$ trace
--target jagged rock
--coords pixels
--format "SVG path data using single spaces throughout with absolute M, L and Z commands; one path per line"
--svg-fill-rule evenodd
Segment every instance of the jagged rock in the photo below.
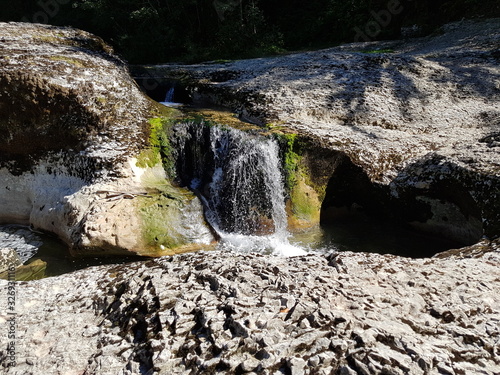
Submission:
M 156 255 L 203 247 L 214 240 L 204 220 L 200 202 L 190 191 L 171 187 L 157 154 L 159 150 L 151 141 L 155 127 L 161 126 L 161 121 L 151 119 L 158 115 L 153 102 L 143 95 L 129 75 L 125 65 L 101 39 L 82 31 L 41 25 L 14 23 L 1 23 L 0 66 L 0 162 L 0 222 L 28 224 L 35 228 L 55 233 L 76 252 L 84 254 L 101 253 L 134 253 Z M 169 233 L 160 238 L 158 233 Z
M 300 181 L 301 169 L 295 187 L 302 197 L 310 195 L 309 200 L 295 204 L 292 210 L 300 212 L 302 208 L 320 210 L 324 219 L 342 213 L 342 209 L 367 211 L 377 216 L 388 214 L 423 231 L 452 239 L 467 245 L 477 242 L 483 234 L 492 237 L 500 234 L 500 155 L 498 151 L 500 130 L 500 66 L 499 61 L 500 19 L 459 22 L 445 26 L 441 34 L 413 40 L 351 44 L 330 49 L 263 59 L 245 60 L 217 64 L 179 65 L 136 67 L 133 74 L 138 78 L 161 77 L 178 80 L 194 103 L 223 105 L 235 111 L 243 118 L 271 128 L 299 134 L 312 143 L 303 163 L 299 164 L 311 177 Z M 306 219 L 318 220 L 319 215 L 306 212 Z M 378 51 L 392 51 L 392 53 L 367 53 Z
M 0 226 L 0 243 L 5 247 L 13 249 L 16 253 L 21 263 L 24 263 L 35 255 L 43 243 L 40 236 L 27 228 L 16 226 Z
M 500 336 L 500 270 L 500 252 L 489 245 L 489 250 L 473 257 L 451 256 L 444 258 L 412 259 L 388 255 L 342 252 L 335 258 L 344 265 L 339 271 L 325 256 L 311 255 L 293 258 L 281 258 L 250 254 L 240 255 L 228 252 L 202 252 L 116 266 L 100 266 L 57 277 L 17 284 L 16 302 L 17 316 L 16 367 L 7 367 L 6 336 L 0 336 L 0 355 L 3 374 L 55 374 L 59 372 L 95 374 L 223 374 L 246 373 L 273 374 L 425 374 L 458 373 L 495 375 L 500 372 L 499 340 Z M 7 298 L 0 298 L 0 312 L 6 311 Z M 0 280 L 2 291 L 7 282 Z
M 22 264 L 21 260 L 14 249 L 10 248 L 0 248 L 0 273 L 7 272 L 14 269 Z

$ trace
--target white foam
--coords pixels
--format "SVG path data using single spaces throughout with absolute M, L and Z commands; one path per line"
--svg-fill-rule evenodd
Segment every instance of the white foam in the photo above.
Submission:
M 183 105 L 182 103 L 170 102 L 160 102 L 160 104 L 161 104 L 168 107 L 179 107 Z
M 220 233 L 221 239 L 218 246 L 220 250 L 229 250 L 244 253 L 255 253 L 255 252 L 263 254 L 287 257 L 300 256 L 307 254 L 307 251 L 300 247 L 290 244 L 287 238 L 275 235 L 264 236 L 250 235 L 246 235 L 234 233 Z

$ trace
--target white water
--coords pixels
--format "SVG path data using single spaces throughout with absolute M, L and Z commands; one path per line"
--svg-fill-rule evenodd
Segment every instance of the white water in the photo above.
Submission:
M 282 256 L 293 256 L 306 254 L 304 250 L 290 244 L 289 239 L 290 234 L 287 229 L 287 216 L 285 208 L 284 185 L 280 165 L 278 144 L 274 140 L 251 135 L 242 131 L 222 129 L 218 127 L 211 127 L 211 145 L 215 158 L 215 171 L 210 187 L 209 215 L 207 216 L 221 237 L 221 248 L 235 250 L 241 252 L 255 252 L 270 253 Z M 251 203 L 261 198 L 261 194 L 270 206 L 270 214 L 274 228 L 274 233 L 266 235 L 256 235 L 248 234 L 247 222 L 248 218 L 241 215 Z M 222 230 L 218 206 L 229 205 L 229 211 L 235 223 L 233 232 Z M 229 190 L 229 196 L 220 196 L 227 182 L 233 187 Z
M 166 106 L 171 107 L 181 106 L 183 104 L 174 102 L 174 94 L 175 90 L 174 87 L 171 87 L 167 92 L 165 98 L 163 102 L 160 102 L 160 104 L 162 104 Z
M 204 125 L 186 124 L 189 129 L 186 133 L 186 139 L 196 140 L 190 151 L 200 163 L 191 166 L 194 176 L 191 182 L 191 188 L 208 190 L 208 198 L 204 198 L 207 219 L 221 237 L 219 248 L 241 252 L 257 252 L 282 256 L 294 256 L 307 254 L 305 250 L 288 242 L 290 235 L 287 229 L 287 216 L 285 206 L 284 181 L 281 171 L 278 145 L 275 140 L 256 134 L 211 125 L 208 134 L 202 130 Z M 211 180 L 206 187 L 202 186 L 202 172 L 208 168 L 207 158 L 212 158 L 210 165 L 213 169 Z M 189 152 L 181 145 L 182 153 Z

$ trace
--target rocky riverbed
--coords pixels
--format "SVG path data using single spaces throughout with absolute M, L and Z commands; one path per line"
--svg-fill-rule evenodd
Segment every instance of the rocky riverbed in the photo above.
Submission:
M 313 255 L 289 259 L 248 254 L 242 255 L 225 252 L 204 252 L 118 266 L 102 266 L 54 278 L 17 284 L 17 316 L 16 367 L 3 368 L 4 374 L 244 374 L 500 374 L 500 249 L 498 244 L 484 244 L 475 248 L 442 258 L 414 259 L 363 253 L 333 253 L 327 256 Z M 2 336 L 0 355 L 2 366 L 7 363 L 6 338 Z M 6 311 L 6 300 L 1 298 L 0 311 Z M 0 318 L 4 326 L 7 315 Z

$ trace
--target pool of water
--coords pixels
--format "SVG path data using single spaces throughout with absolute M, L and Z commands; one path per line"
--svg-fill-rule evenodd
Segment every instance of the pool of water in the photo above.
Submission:
M 419 258 L 431 257 L 437 253 L 462 246 L 455 242 L 419 233 L 405 227 L 390 222 L 376 221 L 363 217 L 351 217 L 333 222 L 294 234 L 289 241 L 293 244 L 305 248 L 311 251 L 326 252 L 333 250 L 342 251 L 367 252 L 385 254 L 392 254 L 406 257 Z
M 12 225 L 0 226 L 0 232 L 4 235 L 0 240 L 0 247 L 10 247 L 15 249 L 24 264 L 16 269 L 16 280 L 32 280 L 64 274 L 92 266 L 108 264 L 122 264 L 145 259 L 140 257 L 78 257 L 72 256 L 67 246 L 61 241 L 52 235 L 30 231 L 28 227 Z M 0 279 L 7 279 L 9 275 L 5 272 L 0 274 Z
M 367 218 L 354 217 L 344 219 L 325 225 L 316 227 L 296 233 L 285 239 L 278 238 L 274 236 L 258 236 L 230 235 L 221 242 L 218 249 L 235 251 L 244 253 L 255 252 L 280 256 L 293 256 L 311 253 L 327 253 L 333 251 L 367 252 L 396 255 L 417 258 L 431 257 L 437 253 L 450 249 L 462 247 L 459 244 L 445 240 L 420 234 L 406 228 L 391 223 L 374 221 Z M 10 233 L 14 230 L 16 235 L 23 240 L 39 248 L 16 270 L 16 279 L 21 280 L 31 280 L 60 275 L 92 266 L 110 264 L 122 264 L 145 259 L 141 257 L 73 257 L 66 245 L 56 238 L 50 235 L 31 232 L 25 227 L 8 226 Z M 16 244 L 4 238 L 3 244 L 0 240 L 0 247 L 8 247 Z M 7 279 L 8 275 L 4 271 L 0 278 Z M 23 257 L 27 256 L 24 250 Z

